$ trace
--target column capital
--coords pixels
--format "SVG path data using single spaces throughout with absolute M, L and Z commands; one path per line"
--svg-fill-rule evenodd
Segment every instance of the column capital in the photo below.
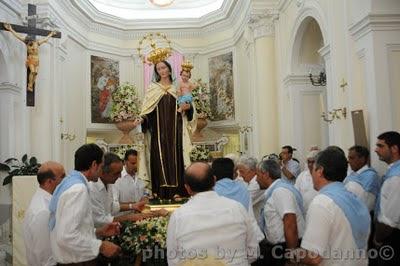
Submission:
M 247 21 L 248 26 L 253 33 L 254 39 L 257 39 L 261 37 L 268 36 L 273 36 L 275 33 L 275 29 L 274 22 L 279 19 L 279 14 L 277 10 L 273 9 L 266 9 L 260 13 L 251 13 L 249 16 L 248 23 Z

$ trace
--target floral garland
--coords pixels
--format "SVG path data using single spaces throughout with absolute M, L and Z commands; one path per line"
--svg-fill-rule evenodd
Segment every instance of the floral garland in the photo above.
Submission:
M 124 83 L 117 88 L 112 94 L 112 98 L 113 102 L 110 118 L 115 122 L 119 122 L 136 118 L 140 112 L 141 102 L 138 96 L 137 89 L 135 85 L 127 83 Z
M 210 151 L 206 147 L 199 145 L 195 145 L 195 147 L 191 150 L 190 155 L 190 159 L 192 162 L 203 161 L 208 161 L 209 157 L 209 153 Z
M 192 90 L 192 94 L 194 105 L 195 103 L 196 111 L 199 115 L 199 117 L 213 119 L 210 102 L 210 91 L 206 83 L 204 82 L 200 79 L 199 79 L 195 81 L 195 84 L 196 88 Z
M 158 217 L 150 218 L 139 221 L 133 222 L 129 221 L 125 222 L 122 222 L 122 227 L 120 235 L 112 237 L 109 240 L 119 245 L 121 248 L 124 254 L 132 254 L 137 255 L 146 250 L 153 250 L 156 246 L 161 249 L 166 249 L 166 239 L 169 216 L 164 217 Z

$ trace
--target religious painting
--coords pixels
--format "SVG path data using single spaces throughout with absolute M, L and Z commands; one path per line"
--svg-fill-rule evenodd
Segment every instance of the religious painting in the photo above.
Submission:
M 91 123 L 113 123 L 110 118 L 110 116 L 112 105 L 112 99 L 111 95 L 114 90 L 118 87 L 119 83 L 119 62 L 111 59 L 97 56 L 91 56 Z
M 213 118 L 212 120 L 215 121 L 234 120 L 235 113 L 234 106 L 234 90 L 233 67 L 233 52 L 228 53 L 209 58 L 208 62 L 209 68 L 209 85 L 211 97 L 211 111 Z

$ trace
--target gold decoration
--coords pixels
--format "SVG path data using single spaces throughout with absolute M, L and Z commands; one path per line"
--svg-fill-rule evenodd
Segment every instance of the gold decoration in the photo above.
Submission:
M 154 64 L 155 65 L 160 62 L 165 60 L 172 54 L 171 41 L 167 39 L 166 35 L 165 34 L 157 33 L 147 33 L 139 42 L 139 46 L 137 49 L 139 56 L 144 64 L 145 63 L 146 63 L 150 65 Z M 146 41 L 150 43 L 151 50 L 149 54 L 148 53 L 147 58 L 140 52 L 144 49 L 140 46 Z M 168 44 L 168 47 L 157 47 L 157 45 L 155 41 L 155 37 L 162 40 Z
M 182 70 L 190 73 L 192 71 L 190 70 L 194 68 L 193 67 L 192 63 L 188 60 L 185 60 L 187 61 L 184 61 L 181 65 Z

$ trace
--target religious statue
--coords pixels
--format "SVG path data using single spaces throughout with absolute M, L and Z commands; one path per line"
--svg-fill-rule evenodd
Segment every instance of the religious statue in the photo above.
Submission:
M 27 53 L 26 66 L 29 71 L 28 83 L 27 88 L 28 86 L 28 91 L 33 91 L 34 86 L 39 66 L 39 46 L 47 42 L 50 38 L 56 34 L 56 30 L 51 32 L 44 38 L 40 40 L 34 40 L 28 35 L 24 37 L 20 35 L 16 32 L 14 30 L 10 24 L 5 23 L 4 28 L 9 31 L 18 39 L 26 44 L 27 49 Z
M 153 79 L 147 90 L 144 98 L 140 116 L 142 117 L 135 122 L 142 123 L 142 129 L 145 134 L 148 141 L 145 145 L 150 155 L 150 172 L 152 187 L 152 192 L 161 198 L 170 199 L 177 196 L 187 196 L 183 179 L 184 169 L 190 162 L 189 154 L 191 149 L 191 144 L 187 124 L 193 119 L 194 109 L 191 104 L 185 104 L 181 105 L 182 112 L 178 112 L 177 97 L 177 89 L 174 83 L 173 75 L 171 65 L 165 60 L 170 54 L 168 49 L 156 48 L 153 42 L 153 49 L 146 59 L 154 65 Z

